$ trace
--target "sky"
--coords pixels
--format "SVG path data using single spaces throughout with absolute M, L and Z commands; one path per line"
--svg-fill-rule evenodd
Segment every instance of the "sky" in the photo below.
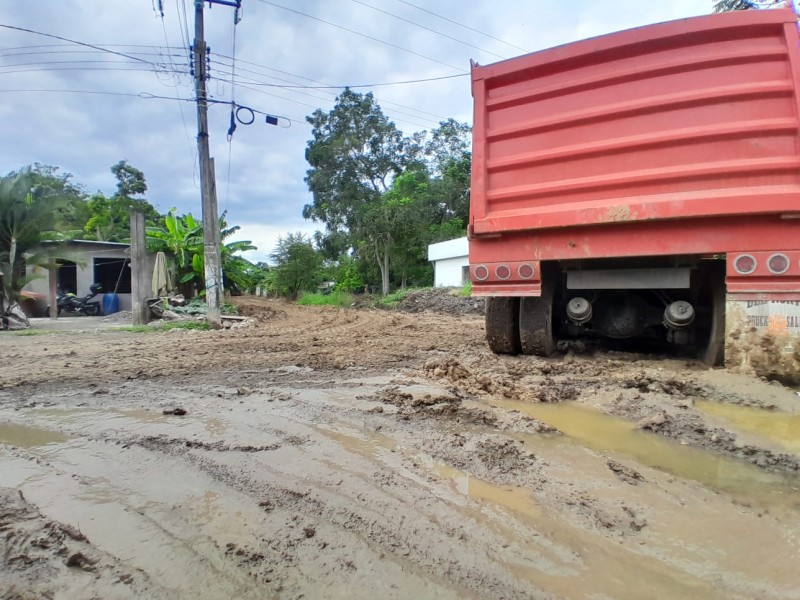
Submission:
M 219 209 L 228 211 L 228 223 L 242 226 L 235 239 L 250 239 L 258 248 L 246 257 L 265 261 L 279 237 L 291 232 L 311 233 L 325 225 L 302 219 L 302 207 L 312 201 L 303 178 L 308 168 L 304 155 L 312 131 L 304 118 L 318 108 L 329 112 L 342 88 L 320 86 L 352 86 L 447 77 L 440 80 L 354 89 L 373 92 L 383 110 L 405 134 L 431 129 L 451 117 L 471 124 L 472 102 L 468 73 L 471 59 L 484 64 L 610 32 L 710 13 L 712 0 L 568 0 L 242 0 L 241 22 L 234 26 L 234 9 L 221 5 L 205 6 L 206 39 L 211 51 L 210 97 L 280 117 L 278 126 L 268 125 L 258 112 L 252 125 L 239 124 L 230 142 L 226 139 L 231 107 L 217 102 L 209 110 L 211 153 L 215 158 Z M 196 150 L 196 110 L 186 48 L 194 33 L 194 0 L 162 0 L 163 19 L 156 0 L 0 0 L 0 23 L 96 46 L 107 51 L 27 32 L 0 27 L 0 122 L 4 138 L 0 148 L 0 174 L 37 162 L 60 167 L 91 192 L 114 193 L 116 183 L 109 167 L 122 159 L 145 172 L 149 189 L 146 198 L 163 213 L 174 206 L 181 213 L 202 214 Z

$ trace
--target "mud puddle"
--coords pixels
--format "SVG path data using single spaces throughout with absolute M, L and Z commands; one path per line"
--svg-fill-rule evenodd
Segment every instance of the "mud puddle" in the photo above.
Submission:
M 0 423 L 0 444 L 6 444 L 26 449 L 53 444 L 64 443 L 70 439 L 68 436 L 54 431 L 32 427 L 11 423 Z
M 760 436 L 776 443 L 789 452 L 800 455 L 800 414 L 794 414 L 761 408 L 704 401 L 697 401 L 694 406 L 705 414 L 719 418 L 727 424 L 737 429 Z
M 747 463 L 718 455 L 636 429 L 636 424 L 607 414 L 588 406 L 570 403 L 532 403 L 494 398 L 488 401 L 491 405 L 508 410 L 516 410 L 557 428 L 574 442 L 597 451 L 618 453 L 635 459 L 638 463 L 664 471 L 676 476 L 696 481 L 714 490 L 727 493 L 736 498 L 769 506 L 785 506 L 792 509 L 797 509 L 800 478 L 765 471 Z M 525 437 L 529 443 L 566 443 L 560 438 Z

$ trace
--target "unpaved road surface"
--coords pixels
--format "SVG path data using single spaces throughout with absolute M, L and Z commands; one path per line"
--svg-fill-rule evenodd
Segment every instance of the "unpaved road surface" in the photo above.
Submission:
M 0 337 L 0 598 L 196 598 L 365 598 L 697 598 L 800 599 L 800 399 L 794 389 L 690 362 L 612 353 L 543 359 L 493 356 L 484 346 L 481 317 L 299 307 L 245 298 L 241 310 L 256 317 L 252 325 L 231 331 L 142 333 L 120 331 Z

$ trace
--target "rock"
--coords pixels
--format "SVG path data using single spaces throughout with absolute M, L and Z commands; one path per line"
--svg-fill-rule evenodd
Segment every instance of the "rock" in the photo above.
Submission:
M 180 318 L 180 317 L 176 312 L 169 310 L 163 310 L 161 318 L 168 321 L 176 320 Z
M 81 552 L 75 552 L 69 556 L 65 562 L 66 566 L 79 568 L 85 571 L 95 571 L 95 565 L 98 561 L 98 559 L 91 559 L 87 557 Z

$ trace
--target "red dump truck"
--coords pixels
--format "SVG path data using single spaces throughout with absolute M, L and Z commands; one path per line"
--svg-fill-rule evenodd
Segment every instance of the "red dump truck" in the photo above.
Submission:
M 661 345 L 680 346 L 714 366 L 724 361 L 726 293 L 729 300 L 800 300 L 800 53 L 797 16 L 791 8 L 727 13 L 658 24 L 565 45 L 485 66 L 473 65 L 474 128 L 470 221 L 468 227 L 470 271 L 473 295 L 487 297 L 486 328 L 488 344 L 495 353 L 551 355 L 559 341 L 583 337 L 637 338 Z

